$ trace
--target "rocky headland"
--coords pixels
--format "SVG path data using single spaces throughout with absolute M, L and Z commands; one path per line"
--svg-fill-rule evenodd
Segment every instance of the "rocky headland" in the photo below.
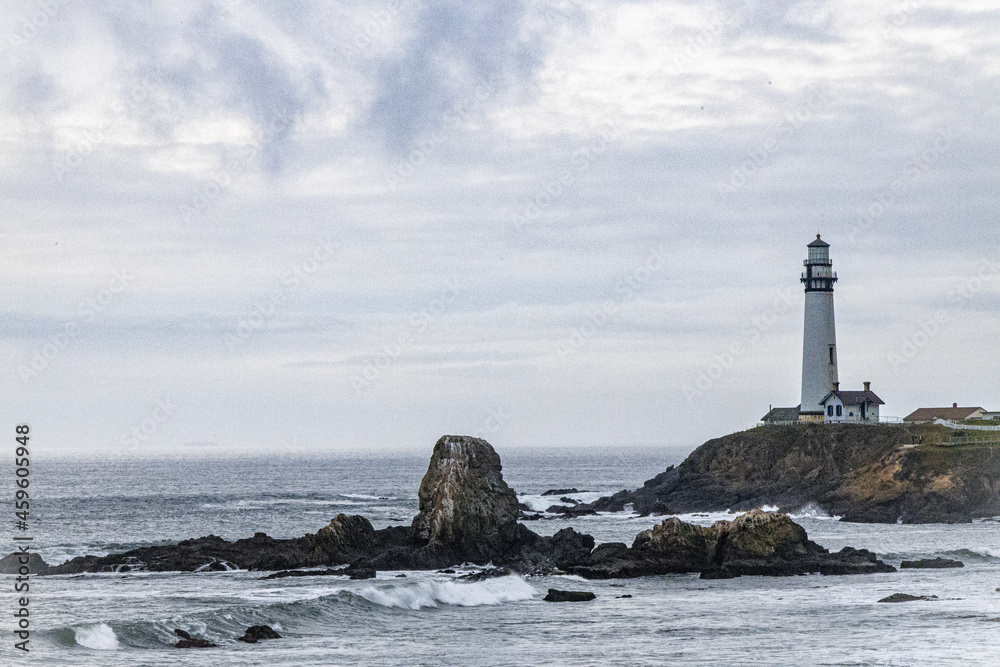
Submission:
M 462 436 L 445 436 L 436 443 L 428 469 L 419 487 L 419 512 L 409 527 L 397 526 L 376 530 L 365 517 L 340 514 L 318 532 L 294 539 L 275 539 L 263 534 L 231 542 L 211 536 L 104 556 L 82 556 L 52 567 L 35 557 L 25 567 L 38 574 L 56 575 L 90 572 L 251 570 L 280 572 L 271 576 L 310 576 L 329 575 L 371 578 L 377 570 L 437 570 L 464 563 L 498 566 L 489 576 L 511 572 L 530 574 L 574 573 L 590 579 L 622 578 L 674 573 L 701 573 L 704 578 L 725 578 L 743 575 L 858 574 L 895 571 L 867 551 L 846 548 L 835 554 L 808 540 L 805 530 L 785 515 L 754 510 L 732 521 L 723 521 L 706 528 L 670 518 L 638 535 L 631 546 L 620 543 L 595 545 L 594 538 L 566 527 L 552 536 L 540 536 L 518 522 L 518 498 L 503 479 L 500 458 L 485 440 Z M 17 572 L 21 557 L 13 555 L 3 560 Z
M 625 490 L 587 505 L 577 505 L 572 511 L 619 511 L 629 503 L 639 514 L 668 514 L 710 511 L 746 510 L 770 504 L 787 513 L 811 505 L 846 521 L 876 523 L 958 523 L 1000 514 L 1000 446 L 983 444 L 953 446 L 937 444 L 953 434 L 948 428 L 931 425 L 886 425 L 876 426 L 811 424 L 807 425 L 765 426 L 711 440 L 692 452 L 679 466 L 672 466 L 634 491 Z

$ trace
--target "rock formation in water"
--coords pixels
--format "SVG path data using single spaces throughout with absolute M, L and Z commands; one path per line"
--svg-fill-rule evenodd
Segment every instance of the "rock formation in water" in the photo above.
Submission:
M 1000 515 L 1000 447 L 988 445 L 941 446 L 933 443 L 950 436 L 951 430 L 932 425 L 898 425 L 872 426 L 812 424 L 808 425 L 766 426 L 708 441 L 689 455 L 682 464 L 668 468 L 635 491 L 623 491 L 574 510 L 619 511 L 628 503 L 641 514 L 665 514 L 727 510 L 747 510 L 769 504 L 788 512 L 812 504 L 847 521 L 896 523 L 969 522 L 973 517 Z
M 174 634 L 181 639 L 173 645 L 177 648 L 210 648 L 217 647 L 217 644 L 201 638 L 195 638 L 186 631 L 179 629 L 174 629 Z
M 677 573 L 702 572 L 706 578 L 725 578 L 744 575 L 766 575 L 779 576 L 811 573 L 834 574 L 865 574 L 896 571 L 878 559 L 871 552 L 847 548 L 835 554 L 809 540 L 804 529 L 785 515 L 753 510 L 732 521 L 719 521 L 709 528 L 686 523 L 674 518 L 668 518 L 659 525 L 639 533 L 630 548 L 622 544 L 606 544 L 596 549 L 584 563 L 568 568 L 571 572 L 587 578 L 601 579 L 620 578 Z
M 593 592 L 575 591 L 567 591 L 549 588 L 543 600 L 549 602 L 583 602 L 595 600 L 596 596 Z
M 901 562 L 900 569 L 941 569 L 964 568 L 964 563 L 960 561 L 952 559 L 947 559 L 939 557 L 931 559 L 924 559 L 913 561 L 905 560 Z
M 877 601 L 880 603 L 898 603 L 918 601 L 935 601 L 939 599 L 936 595 L 925 596 L 927 595 L 916 596 L 908 594 L 896 593 L 879 600 Z
M 484 562 L 501 558 L 515 541 L 518 533 L 517 519 L 518 503 L 516 495 L 503 479 L 500 457 L 488 443 L 481 439 L 462 436 L 444 436 L 436 443 L 428 469 L 419 487 L 419 513 L 412 522 L 413 539 L 418 543 L 439 551 L 452 551 L 454 562 Z
M 85 556 L 39 571 L 44 574 L 66 574 L 82 572 L 191 571 L 238 569 L 280 571 L 276 576 L 348 576 L 354 579 L 373 578 L 377 570 L 440 569 L 466 562 L 494 565 L 524 574 L 575 573 L 588 578 L 613 578 L 701 571 L 706 578 L 723 578 L 748 574 L 784 575 L 805 573 L 848 574 L 894 571 L 869 552 L 847 548 L 834 555 L 809 540 L 804 530 L 784 515 L 756 511 L 705 528 L 671 518 L 637 536 L 630 548 L 621 542 L 595 546 L 594 538 L 566 527 L 552 536 L 540 536 L 517 522 L 518 506 L 516 496 L 503 480 L 500 458 L 485 440 L 460 436 L 445 436 L 438 441 L 419 490 L 419 512 L 409 527 L 398 526 L 376 530 L 365 517 L 340 514 L 318 532 L 294 539 L 274 539 L 262 533 L 233 543 L 211 536 L 101 557 Z M 314 573 L 300 568 L 326 567 Z
M 24 553 L 14 552 L 0 559 L 0 574 L 21 575 L 32 575 L 47 571 L 50 566 L 36 553 Z
M 256 625 L 248 627 L 243 636 L 236 638 L 236 640 L 246 643 L 257 643 L 264 640 L 280 639 L 281 635 L 267 625 Z

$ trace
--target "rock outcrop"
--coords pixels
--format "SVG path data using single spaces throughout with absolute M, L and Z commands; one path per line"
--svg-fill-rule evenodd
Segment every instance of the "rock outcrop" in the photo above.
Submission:
M 812 504 L 847 521 L 896 523 L 969 522 L 973 517 L 1000 515 L 1000 447 L 986 445 L 940 446 L 933 443 L 952 434 L 947 428 L 931 425 L 899 425 L 869 426 L 812 424 L 762 427 L 712 440 L 692 452 L 684 462 L 647 481 L 641 489 L 620 492 L 574 510 L 619 511 L 628 503 L 640 514 L 657 514 L 750 509 L 770 504 L 789 512 Z
M 27 574 L 30 575 L 47 573 L 50 566 L 36 553 L 20 553 L 14 552 L 0 559 L 0 574 L 21 575 Z
M 918 601 L 935 601 L 939 598 L 935 595 L 925 596 L 916 596 L 908 594 L 898 593 L 893 594 L 877 601 L 880 603 L 898 603 Z
M 372 551 L 376 544 L 377 538 L 375 529 L 367 519 L 361 516 L 348 516 L 342 513 L 332 519 L 329 525 L 322 528 L 315 535 L 315 542 L 322 552 L 336 560 L 350 560 L 359 554 Z
M 257 643 L 264 640 L 280 639 L 281 635 L 267 625 L 256 625 L 249 626 L 243 636 L 236 638 L 236 640 L 246 643 Z
M 412 520 L 413 541 L 437 551 L 451 551 L 456 562 L 468 561 L 482 563 L 502 557 L 514 542 L 518 533 L 517 521 L 518 505 L 516 494 L 503 480 L 500 457 L 485 440 L 463 436 L 443 436 L 435 445 L 429 466 L 419 488 L 419 514 Z
M 180 629 L 174 629 L 174 633 L 181 639 L 173 645 L 177 648 L 208 648 L 217 647 L 217 645 L 205 639 L 192 637 L 188 632 Z
M 571 572 L 587 578 L 600 579 L 620 578 L 679 573 L 702 572 L 705 579 L 721 579 L 744 575 L 761 575 L 780 576 L 811 573 L 834 574 L 863 574 L 896 571 L 892 567 L 879 560 L 871 552 L 846 548 L 834 555 L 808 539 L 805 530 L 786 515 L 753 510 L 732 521 L 719 521 L 709 528 L 685 523 L 675 518 L 667 519 L 657 526 L 638 535 L 630 549 L 623 544 L 607 544 L 597 548 L 584 563 L 568 568 Z
M 595 600 L 596 596 L 593 592 L 577 591 L 567 591 L 549 588 L 543 600 L 547 602 L 583 602 Z
M 965 564 L 958 560 L 948 559 L 938 557 L 931 559 L 924 559 L 913 561 L 902 561 L 900 565 L 900 569 L 940 569 L 963 568 Z

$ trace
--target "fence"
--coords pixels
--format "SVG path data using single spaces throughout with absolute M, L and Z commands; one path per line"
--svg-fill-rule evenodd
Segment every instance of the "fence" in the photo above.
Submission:
M 950 446 L 983 445 L 1000 445 L 1000 433 L 993 433 L 993 434 L 962 436 L 963 435 L 952 434 L 949 439 L 932 443 L 941 446 Z
M 944 426 L 956 430 L 964 430 L 987 431 L 1000 432 L 1000 425 L 994 426 L 968 425 L 949 420 L 935 419 L 934 424 Z

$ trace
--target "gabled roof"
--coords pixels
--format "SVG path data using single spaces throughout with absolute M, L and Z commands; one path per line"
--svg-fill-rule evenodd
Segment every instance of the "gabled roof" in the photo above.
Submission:
M 800 409 L 800 405 L 792 408 L 773 408 L 760 420 L 764 422 L 787 422 L 798 421 Z
M 960 421 L 966 419 L 976 412 L 984 409 L 980 407 L 949 407 L 945 408 L 922 408 L 915 411 L 908 416 L 904 417 L 904 421 L 932 421 L 936 419 L 955 420 Z
M 865 402 L 883 406 L 885 404 L 874 392 L 870 391 L 834 391 L 829 393 L 819 404 L 824 404 L 833 396 L 838 397 L 844 405 L 860 405 Z
M 816 240 L 810 243 L 807 247 L 829 247 L 830 244 L 827 243 L 821 239 L 821 235 L 817 234 Z

